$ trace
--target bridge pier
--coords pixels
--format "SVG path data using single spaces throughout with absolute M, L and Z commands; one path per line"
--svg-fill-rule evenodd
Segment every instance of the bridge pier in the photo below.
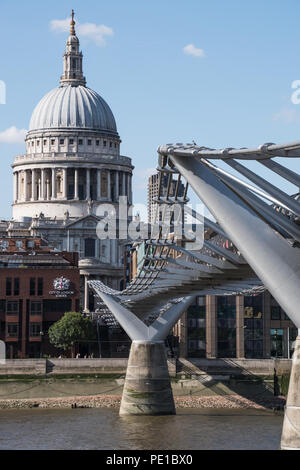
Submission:
M 124 386 L 120 410 L 120 415 L 172 415 L 176 413 L 169 375 L 166 355 L 164 341 L 145 341 L 140 340 L 132 342 Z
M 300 450 L 300 336 L 297 336 L 296 340 L 296 344 L 293 356 L 292 366 L 289 387 L 282 432 L 281 443 L 281 450 Z

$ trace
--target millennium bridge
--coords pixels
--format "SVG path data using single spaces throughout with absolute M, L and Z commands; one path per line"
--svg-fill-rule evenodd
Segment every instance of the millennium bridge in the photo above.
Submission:
M 89 281 L 89 286 L 99 301 L 100 313 L 110 312 L 130 337 L 132 342 L 120 410 L 120 414 L 175 414 L 175 409 L 168 370 L 164 342 L 171 329 L 198 295 L 249 295 L 268 289 L 296 326 L 300 328 L 300 206 L 298 194 L 289 195 L 284 188 L 290 183 L 300 189 L 300 174 L 288 168 L 290 163 L 299 167 L 300 141 L 281 145 L 266 143 L 256 148 L 228 148 L 218 150 L 192 144 L 169 144 L 158 147 L 159 195 L 155 201 L 157 205 L 155 229 L 146 243 L 147 247 L 142 266 L 134 281 L 123 291 L 115 291 L 99 281 Z M 281 449 L 300 449 L 300 335 L 296 341 L 281 441 Z M 174 229 L 181 224 L 183 209 L 203 226 L 203 236 L 191 233 L 185 234 L 180 242 L 174 235 Z M 206 217 L 187 207 L 188 199 L 187 195 L 189 184 L 213 217 Z M 168 176 L 167 192 L 162 193 L 162 175 Z M 184 181 L 184 195 L 179 197 L 179 186 Z M 277 185 L 270 183 L 275 173 Z M 271 175 L 262 178 L 261 173 Z M 225 239 L 231 243 L 221 243 Z M 178 182 L 171 184 L 174 178 Z

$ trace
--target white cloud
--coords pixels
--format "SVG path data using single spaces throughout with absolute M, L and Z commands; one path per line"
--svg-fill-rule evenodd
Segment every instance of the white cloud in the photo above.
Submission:
M 204 51 L 203 49 L 195 47 L 195 45 L 193 44 L 187 44 L 183 49 L 184 53 L 188 55 L 191 55 L 197 57 L 203 57 L 205 56 Z
M 157 172 L 156 168 L 146 168 L 142 169 L 136 169 L 134 173 L 135 185 L 134 185 L 136 189 L 147 189 L 148 180 L 150 176 L 157 173 Z
M 26 137 L 27 130 L 23 129 L 18 129 L 14 126 L 11 126 L 11 127 L 1 132 L 0 133 L 0 143 L 24 143 L 25 135 Z
M 273 120 L 280 121 L 287 123 L 299 122 L 300 120 L 300 114 L 295 110 L 297 109 L 293 109 L 285 107 L 286 108 L 283 108 L 277 113 L 272 116 Z
M 106 44 L 106 40 L 108 36 L 113 36 L 114 32 L 110 27 L 103 25 L 97 25 L 94 23 L 80 23 L 76 20 L 76 31 L 80 37 L 84 37 L 95 42 L 98 46 L 102 46 Z M 63 32 L 68 32 L 70 29 L 70 18 L 67 18 L 63 20 L 52 20 L 50 23 L 50 28 L 52 31 Z
M 52 20 L 50 23 L 50 29 L 59 32 L 66 32 L 70 30 L 70 18 L 66 18 L 65 20 Z

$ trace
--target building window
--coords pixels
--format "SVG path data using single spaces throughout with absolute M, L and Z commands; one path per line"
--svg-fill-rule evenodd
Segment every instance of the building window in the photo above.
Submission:
M 279 306 L 271 306 L 271 320 L 280 320 L 281 318 L 281 307 Z
M 16 323 L 7 323 L 7 337 L 18 337 L 19 331 L 19 325 Z
M 190 306 L 188 309 L 187 314 L 188 342 L 188 356 L 193 357 L 206 357 L 206 308 L 205 297 L 198 297 L 194 305 Z
M 29 290 L 30 292 L 30 296 L 35 296 L 36 288 L 36 282 L 35 278 L 30 278 L 30 286 Z
M 42 315 L 42 302 L 38 301 L 32 301 L 30 304 L 30 315 Z
M 218 351 L 218 357 L 236 357 L 236 296 L 217 296 L 217 331 L 218 345 L 217 343 Z
M 51 145 L 54 145 L 55 143 L 55 139 L 51 139 Z
M 19 240 L 17 240 L 16 243 L 16 247 L 18 248 L 22 248 L 23 246 L 23 241 Z
M 83 140 L 81 139 L 79 139 L 78 142 L 79 145 L 83 145 Z
M 43 303 L 43 312 L 46 313 L 58 313 L 63 314 L 66 312 L 71 311 L 72 307 L 72 303 L 71 299 L 59 299 L 55 300 L 44 300 Z
M 72 145 L 74 144 L 74 139 L 69 139 L 69 144 Z
M 96 146 L 99 146 L 100 141 L 98 140 L 96 140 Z
M 34 141 L 31 142 L 32 148 L 34 145 Z
M 12 279 L 10 278 L 6 278 L 6 296 L 11 296 L 12 294 Z
M 60 139 L 60 145 L 64 145 L 64 139 Z
M 112 142 L 110 142 L 110 148 L 112 148 Z
M 92 144 L 92 140 L 88 139 L 88 145 L 91 146 Z
M 263 299 L 262 295 L 255 295 L 251 296 L 244 296 L 244 336 L 245 358 L 262 358 L 263 356 Z
M 19 302 L 17 301 L 7 301 L 6 310 L 6 314 L 9 315 L 18 315 L 19 313 Z
M 271 329 L 270 332 L 270 339 L 271 339 L 270 343 L 271 357 L 283 357 L 284 353 L 284 344 L 283 329 Z
M 47 140 L 44 140 L 43 143 L 45 146 L 47 144 Z
M 33 240 L 29 240 L 28 242 L 27 240 L 27 248 L 34 248 L 34 241 Z
M 20 290 L 20 280 L 19 278 L 15 278 L 14 281 L 14 296 L 19 296 Z
M 103 142 L 103 146 L 106 147 L 107 143 L 105 139 Z
M 38 139 L 37 141 L 37 146 L 41 145 L 40 144 L 40 141 Z
M 32 337 L 40 337 L 41 335 L 41 324 L 39 323 L 30 323 L 29 328 L 29 336 Z
M 95 257 L 95 240 L 93 239 L 85 239 L 85 257 Z
M 114 147 L 117 148 L 117 143 L 116 144 L 115 142 Z
M 43 295 L 43 278 L 38 278 L 38 294 L 36 295 L 41 296 Z
M 6 249 L 7 249 L 9 245 L 8 241 L 4 240 L 0 240 L 0 251 L 6 251 Z

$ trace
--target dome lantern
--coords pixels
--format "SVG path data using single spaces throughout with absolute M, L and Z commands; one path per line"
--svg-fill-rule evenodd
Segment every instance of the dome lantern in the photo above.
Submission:
M 71 85 L 72 86 L 86 85 L 86 80 L 83 75 L 82 64 L 82 60 L 83 56 L 81 51 L 79 51 L 79 46 L 80 44 L 75 32 L 74 10 L 72 10 L 72 18 L 70 24 L 70 35 L 67 41 L 66 46 L 66 50 L 63 57 L 63 75 L 61 76 L 60 85 L 65 86 Z

